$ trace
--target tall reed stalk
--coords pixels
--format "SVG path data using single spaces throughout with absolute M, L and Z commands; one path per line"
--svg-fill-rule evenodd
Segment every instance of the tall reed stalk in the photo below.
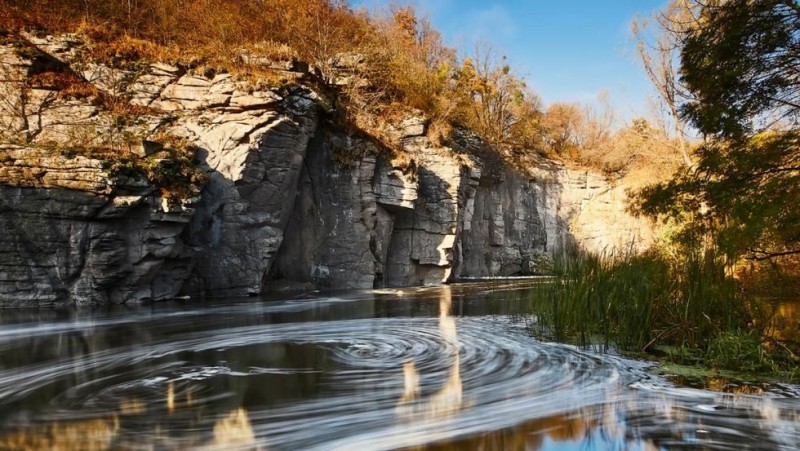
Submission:
M 693 349 L 706 349 L 714 339 L 724 333 L 741 333 L 754 326 L 754 304 L 743 298 L 732 278 L 726 275 L 723 259 L 711 252 L 687 252 L 679 260 L 655 251 L 643 254 L 598 255 L 565 251 L 554 258 L 555 281 L 535 288 L 530 299 L 530 311 L 536 316 L 538 332 L 560 341 L 573 341 L 582 346 L 601 344 L 606 348 L 612 346 L 627 351 L 648 351 L 658 344 Z

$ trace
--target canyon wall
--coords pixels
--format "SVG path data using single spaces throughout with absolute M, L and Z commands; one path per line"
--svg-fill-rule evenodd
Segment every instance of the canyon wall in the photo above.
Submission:
M 297 85 L 256 89 L 226 74 L 198 75 L 170 65 L 155 64 L 131 73 L 100 66 L 77 65 L 81 42 L 76 36 L 28 38 L 46 57 L 72 68 L 97 89 L 124 97 L 147 111 L 125 132 L 147 136 L 167 133 L 192 145 L 208 180 L 199 196 L 176 203 L 143 178 L 110 172 L 104 160 L 63 151 L 78 132 L 104 134 L 114 119 L 89 99 L 61 98 L 46 90 L 30 95 L 22 118 L 28 133 L 36 123 L 36 133 L 24 144 L 0 146 L 0 218 L 4 232 L 0 237 L 0 306 L 45 306 L 59 304 L 96 304 L 153 301 L 183 295 L 245 295 L 285 289 L 361 289 L 377 287 L 440 284 L 466 277 L 511 276 L 546 272 L 549 255 L 569 244 L 597 252 L 647 247 L 653 239 L 650 224 L 625 213 L 626 189 L 597 174 L 540 158 L 530 167 L 520 169 L 487 156 L 486 146 L 467 138 L 448 147 L 434 145 L 426 136 L 426 120 L 412 116 L 392 127 L 393 138 L 407 158 L 394 166 L 389 153 L 372 142 L 349 134 L 326 119 L 326 101 L 313 91 Z M 37 63 L 8 46 L 0 46 L 0 58 L 24 79 Z M 6 96 L 15 96 L 13 78 L 6 77 L 0 88 Z M 287 75 L 300 80 L 304 74 L 287 67 Z M 0 123 L 15 125 L 15 118 L 7 113 Z M 154 158 L 142 148 L 140 158 Z

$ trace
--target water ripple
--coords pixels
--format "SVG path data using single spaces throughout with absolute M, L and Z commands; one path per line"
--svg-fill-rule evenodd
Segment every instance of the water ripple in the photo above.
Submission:
M 246 304 L 163 314 L 88 319 L 51 326 L 23 324 L 1 330 L 0 403 L 6 424 L 0 428 L 0 444 L 37 434 L 41 438 L 69 428 L 90 427 L 112 447 L 177 449 L 215 447 L 257 449 L 396 449 L 423 445 L 463 447 L 508 448 L 518 441 L 536 449 L 560 442 L 579 448 L 589 441 L 610 448 L 688 447 L 796 449 L 800 444 L 800 405 L 791 390 L 760 397 L 731 395 L 679 387 L 647 372 L 648 363 L 580 350 L 570 346 L 539 341 L 526 333 L 523 326 L 502 315 L 450 316 L 453 294 L 443 291 L 427 300 L 431 316 L 372 317 L 361 315 L 302 320 L 312 303 Z M 30 345 L 59 347 L 44 357 L 10 363 L 9 351 Z M 362 309 L 363 297 L 352 300 L 334 299 L 328 305 L 355 302 Z M 119 339 L 120 328 L 132 327 L 130 340 Z M 276 319 L 273 314 L 302 316 Z

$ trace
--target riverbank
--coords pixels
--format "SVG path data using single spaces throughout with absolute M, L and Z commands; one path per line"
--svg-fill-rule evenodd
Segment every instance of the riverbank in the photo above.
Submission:
M 557 278 L 553 283 L 538 284 L 532 291 L 529 301 L 529 311 L 535 320 L 530 329 L 535 334 L 584 347 L 599 345 L 604 348 L 615 348 L 630 355 L 651 357 L 665 363 L 735 372 L 742 378 L 797 380 L 800 375 L 798 368 L 798 334 L 795 310 L 790 304 L 779 304 L 748 294 L 739 281 L 728 274 L 723 260 L 710 252 L 686 252 L 677 257 L 671 257 L 662 252 L 653 252 L 606 257 L 583 253 L 562 254 L 555 259 L 554 268 Z

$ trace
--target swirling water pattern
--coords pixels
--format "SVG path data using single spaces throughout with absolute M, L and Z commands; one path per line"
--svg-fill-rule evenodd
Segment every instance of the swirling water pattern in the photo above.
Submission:
M 646 449 L 685 448 L 732 449 L 797 449 L 800 445 L 800 404 L 797 386 L 778 386 L 760 396 L 726 394 L 677 386 L 648 372 L 649 364 L 531 338 L 518 315 L 525 295 L 524 281 L 359 293 L 338 297 L 315 296 L 280 300 L 218 301 L 205 305 L 159 305 L 119 310 L 23 312 L 4 313 L 0 330 L 0 449 L 358 449 Z

